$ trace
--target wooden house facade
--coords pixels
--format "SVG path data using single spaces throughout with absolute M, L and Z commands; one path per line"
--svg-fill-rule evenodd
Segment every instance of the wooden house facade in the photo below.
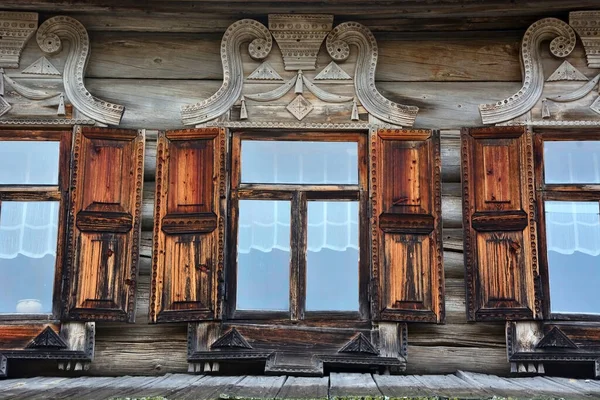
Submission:
M 600 377 L 600 302 L 597 293 L 600 263 L 600 99 L 600 12 L 596 1 L 344 1 L 84 1 L 5 1 L 0 6 L 0 275 L 0 377 L 35 375 L 106 376 L 179 374 L 320 376 L 340 371 L 392 374 L 452 374 L 460 370 L 504 376 L 512 374 Z

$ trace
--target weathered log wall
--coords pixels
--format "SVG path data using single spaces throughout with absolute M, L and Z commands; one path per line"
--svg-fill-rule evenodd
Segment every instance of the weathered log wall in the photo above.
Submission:
M 460 192 L 459 127 L 482 125 L 477 105 L 507 97 L 519 90 L 521 78 L 518 50 L 523 31 L 500 31 L 425 33 L 391 33 L 395 25 L 387 21 L 375 29 L 380 48 L 377 72 L 378 87 L 383 95 L 393 100 L 421 108 L 414 126 L 442 129 L 442 151 L 444 256 L 446 283 L 446 325 L 409 324 L 408 374 L 451 373 L 459 369 L 505 375 L 510 371 L 505 351 L 504 323 L 467 324 L 465 312 L 464 265 L 462 250 L 462 218 Z M 222 74 L 219 53 L 220 38 L 230 21 L 227 17 L 190 20 L 176 13 L 146 21 L 139 16 L 81 13 L 76 15 L 90 30 L 92 53 L 88 68 L 86 86 L 95 96 L 126 106 L 122 127 L 151 129 L 147 132 L 141 261 L 136 320 L 134 325 L 97 323 L 96 354 L 90 372 L 96 375 L 148 375 L 187 371 L 186 354 L 186 324 L 147 325 L 156 153 L 156 129 L 181 128 L 179 106 L 208 97 L 220 87 Z M 579 46 L 569 60 L 583 72 L 588 72 Z M 26 66 L 40 56 L 30 48 L 37 45 L 32 41 L 23 55 L 22 66 Z M 550 73 L 561 63 L 545 53 L 546 74 Z M 322 68 L 328 60 L 319 61 Z

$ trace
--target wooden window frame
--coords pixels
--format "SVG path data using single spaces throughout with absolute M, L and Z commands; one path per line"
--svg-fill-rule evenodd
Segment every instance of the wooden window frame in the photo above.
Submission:
M 546 184 L 544 179 L 545 175 L 544 162 L 544 141 L 553 141 L 600 140 L 600 129 L 582 129 L 576 132 L 558 129 L 535 129 L 534 134 L 534 150 L 536 155 L 535 176 L 537 184 L 537 191 L 536 195 L 538 215 L 540 275 L 542 282 L 543 297 L 544 299 L 543 310 L 546 320 L 565 321 L 600 321 L 600 315 L 577 313 L 551 313 L 550 285 L 546 237 L 545 214 L 545 208 L 544 204 L 546 200 L 571 201 L 595 201 L 600 202 L 600 184 Z
M 49 128 L 39 129 L 0 129 L 0 142 L 7 141 L 59 141 L 59 166 L 58 185 L 22 185 L 0 184 L 0 208 L 2 201 L 59 201 L 59 212 L 57 242 L 57 250 L 56 254 L 51 313 L 29 314 L 0 314 L 0 321 L 47 320 L 56 320 L 60 318 L 62 310 L 63 298 L 62 288 L 64 259 L 66 253 L 65 244 L 69 198 L 70 167 L 71 157 L 72 130 L 63 128 L 53 129 Z
M 332 321 L 351 324 L 370 320 L 370 301 L 369 292 L 370 270 L 369 222 L 368 209 L 369 204 L 367 152 L 367 132 L 357 132 L 239 131 L 231 131 L 231 162 L 229 212 L 229 242 L 228 256 L 231 261 L 227 273 L 226 319 L 238 321 L 243 320 L 264 321 L 269 323 L 276 322 L 280 324 L 317 324 Z M 237 235 L 239 199 L 291 200 L 291 232 L 290 239 L 292 243 L 290 266 L 290 311 L 260 311 L 236 310 L 237 296 Z M 353 200 L 359 202 L 359 263 L 358 267 L 359 279 L 359 309 L 355 311 L 305 311 L 306 289 L 306 244 L 307 220 L 307 208 L 308 200 Z M 358 142 L 358 185 L 321 184 L 317 185 L 291 184 L 249 184 L 241 183 L 241 140 L 347 142 Z

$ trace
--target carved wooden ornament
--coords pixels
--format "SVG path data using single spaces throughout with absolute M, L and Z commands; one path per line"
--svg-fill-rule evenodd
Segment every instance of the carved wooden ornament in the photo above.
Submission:
M 182 120 L 185 125 L 196 125 L 211 121 L 227 113 L 240 99 L 266 102 L 273 101 L 281 98 L 294 88 L 296 94 L 301 94 L 304 86 L 320 100 L 326 103 L 349 103 L 348 109 L 351 110 L 353 100 L 357 99 L 367 112 L 382 121 L 395 125 L 408 127 L 412 126 L 418 112 L 418 107 L 399 104 L 391 101 L 381 95 L 375 85 L 375 73 L 378 55 L 377 42 L 369 29 L 361 24 L 354 22 L 343 23 L 331 30 L 333 17 L 328 15 L 270 15 L 269 20 L 269 29 L 255 20 L 245 19 L 234 23 L 228 28 L 223 37 L 221 47 L 221 57 L 224 77 L 222 86 L 213 96 L 197 103 L 183 106 L 181 110 Z M 279 87 L 264 93 L 244 93 L 244 75 L 241 51 L 241 44 L 249 42 L 248 51 L 251 57 L 256 60 L 266 59 L 272 48 L 274 36 L 281 51 L 286 71 L 298 71 L 296 76 Z M 324 39 L 326 43 L 326 49 L 333 62 L 326 68 L 326 72 L 317 75 L 316 80 L 328 79 L 341 81 L 353 79 L 354 93 L 350 96 L 344 96 L 331 93 L 323 89 L 302 74 L 302 70 L 314 70 L 318 53 Z M 352 78 L 336 64 L 348 60 L 352 46 L 358 49 L 354 78 Z M 274 80 L 281 75 L 273 69 L 269 69 L 268 74 L 264 74 L 263 64 L 248 77 L 249 82 L 263 76 L 265 80 Z M 291 109 L 287 108 L 298 120 L 302 120 L 309 112 L 310 106 L 305 103 L 301 108 L 290 103 Z M 243 103 L 240 119 L 248 119 L 248 114 Z M 357 119 L 355 114 L 352 120 Z
M 4 11 L 0 13 L 0 67 L 13 68 L 18 68 L 21 53 L 25 45 L 37 29 L 38 23 L 38 14 L 31 12 L 12 12 Z

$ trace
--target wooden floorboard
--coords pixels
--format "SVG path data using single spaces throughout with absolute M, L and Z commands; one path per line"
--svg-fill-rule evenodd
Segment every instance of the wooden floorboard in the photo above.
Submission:
M 9 379 L 0 381 L 0 399 L 6 400 L 27 399 L 99 400 L 121 398 L 163 397 L 169 400 L 187 399 L 204 400 L 224 399 L 249 400 L 286 399 L 299 400 L 314 399 L 323 400 L 327 399 L 346 400 L 364 399 L 379 400 L 394 398 L 418 398 L 439 399 L 443 398 L 484 399 L 507 397 L 516 399 L 535 398 L 600 399 L 600 385 L 598 381 L 547 377 L 507 378 L 477 373 L 459 371 L 454 374 L 444 375 L 402 375 L 398 376 L 340 373 L 334 373 L 324 378 L 271 376 L 214 376 L 179 374 L 169 374 L 159 377 L 133 377 L 129 376 L 111 377 L 45 378 Z

